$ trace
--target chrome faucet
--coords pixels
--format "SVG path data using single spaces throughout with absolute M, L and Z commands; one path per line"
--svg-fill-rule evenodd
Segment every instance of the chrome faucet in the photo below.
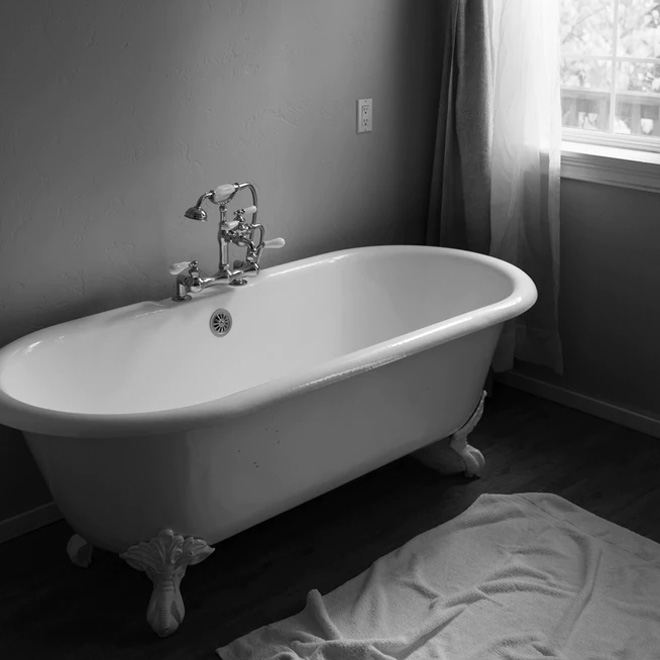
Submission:
M 198 293 L 209 286 L 218 283 L 239 286 L 247 284 L 246 276 L 256 276 L 260 270 L 259 262 L 264 249 L 284 247 L 285 243 L 283 237 L 265 241 L 265 227 L 257 222 L 258 202 L 256 189 L 253 184 L 247 182 L 242 184 L 224 184 L 203 194 L 198 200 L 196 204 L 185 212 L 184 217 L 203 222 L 208 220 L 207 212 L 201 207 L 207 199 L 219 207 L 220 219 L 218 232 L 219 254 L 218 270 L 214 275 L 206 276 L 201 272 L 197 260 L 172 264 L 169 270 L 170 274 L 177 275 L 175 301 L 191 300 L 191 293 Z M 227 221 L 227 205 L 240 190 L 248 189 L 252 196 L 252 206 L 235 210 L 233 220 Z M 236 260 L 229 266 L 229 244 L 246 248 L 245 260 Z M 252 215 L 250 223 L 246 220 L 245 215 Z

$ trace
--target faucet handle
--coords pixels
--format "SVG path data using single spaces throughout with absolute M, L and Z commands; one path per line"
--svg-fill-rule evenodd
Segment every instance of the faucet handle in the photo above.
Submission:
M 173 263 L 169 266 L 168 270 L 171 275 L 177 275 L 187 269 L 191 267 L 197 268 L 198 264 L 199 263 L 195 260 L 188 262 L 189 261 Z
M 264 242 L 263 248 L 270 249 L 281 248 L 285 246 L 286 242 L 284 238 L 279 237 L 277 238 L 271 239 Z
M 224 204 L 230 200 L 238 190 L 238 184 L 224 184 L 213 189 L 211 199 L 212 202 L 217 205 Z

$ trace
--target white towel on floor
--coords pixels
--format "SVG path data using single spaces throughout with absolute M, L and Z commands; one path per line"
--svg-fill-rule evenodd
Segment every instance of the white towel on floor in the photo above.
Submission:
M 559 660 L 660 660 L 660 545 L 592 514 L 553 494 L 532 493 L 513 495 L 481 495 L 469 509 L 456 518 L 411 540 L 399 549 L 377 560 L 369 569 L 323 597 L 315 589 L 308 594 L 306 607 L 301 613 L 248 634 L 217 651 L 223 660 L 432 660 L 529 660 L 540 658 Z

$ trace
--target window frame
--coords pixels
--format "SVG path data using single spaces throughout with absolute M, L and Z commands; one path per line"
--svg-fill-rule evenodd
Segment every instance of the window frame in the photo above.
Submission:
M 582 142 L 569 141 L 564 139 L 562 143 L 561 164 L 561 178 L 583 181 L 656 193 L 660 193 L 660 153 Z
M 643 152 L 660 153 L 660 137 L 656 138 L 652 138 L 629 135 L 624 136 L 619 134 L 587 129 L 581 129 L 562 127 L 562 136 L 563 140 L 568 142 L 583 143 L 589 145 L 600 145 L 606 147 Z

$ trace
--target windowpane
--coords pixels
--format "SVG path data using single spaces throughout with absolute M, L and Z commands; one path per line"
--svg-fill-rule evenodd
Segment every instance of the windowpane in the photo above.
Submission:
M 561 85 L 562 123 L 565 128 L 582 129 L 571 133 L 571 139 L 581 139 L 592 142 L 619 146 L 624 145 L 639 149 L 660 150 L 660 0 L 560 0 L 561 42 Z
M 616 85 L 617 85 L 616 106 L 615 133 L 652 137 L 660 136 L 660 61 L 656 64 L 633 62 L 620 62 L 617 66 Z
M 563 56 L 561 62 L 561 73 L 560 78 L 562 87 L 576 87 L 602 91 L 609 93 L 611 89 L 611 61 L 594 58 L 581 58 L 569 57 Z
M 639 62 L 631 61 L 620 62 L 617 66 L 616 87 L 617 91 L 629 91 L 652 97 L 660 95 L 660 60 L 656 63 Z
M 607 60 L 601 60 L 589 58 L 578 59 L 572 58 L 562 58 L 561 85 L 562 125 L 566 127 L 605 131 L 609 130 L 611 73 L 611 62 Z
M 623 56 L 643 58 L 660 58 L 660 5 L 657 0 L 619 0 L 618 30 L 619 28 L 618 55 Z
M 562 0 L 560 5 L 561 43 L 562 52 L 583 55 L 613 55 L 614 40 L 614 0 Z

